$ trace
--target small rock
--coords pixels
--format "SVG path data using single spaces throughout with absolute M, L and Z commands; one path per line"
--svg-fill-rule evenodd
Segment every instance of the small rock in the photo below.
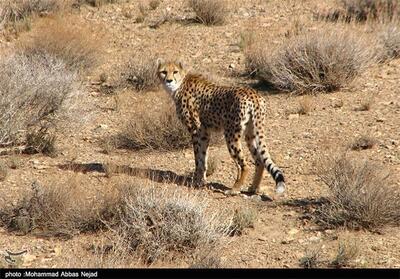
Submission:
M 312 242 L 318 242 L 322 239 L 321 238 L 316 236 L 313 236 L 307 239 L 309 240 L 307 241 Z
M 257 201 L 262 201 L 262 199 L 260 195 L 253 195 L 249 198 L 252 200 Z
M 300 231 L 298 229 L 294 228 L 288 231 L 289 236 L 290 235 L 294 235 L 298 233 Z
M 298 119 L 299 118 L 299 114 L 290 114 L 288 117 L 288 119 Z
M 294 238 L 292 237 L 288 237 L 290 238 L 287 238 L 281 241 L 281 244 L 289 244 L 294 241 Z

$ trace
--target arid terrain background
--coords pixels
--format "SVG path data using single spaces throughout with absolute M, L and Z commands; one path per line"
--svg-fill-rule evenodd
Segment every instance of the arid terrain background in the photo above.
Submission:
M 349 9 L 350 1 L 357 7 L 366 1 L 229 0 L 216 5 L 210 13 L 217 13 L 216 18 L 201 17 L 195 12 L 196 4 L 213 5 L 208 2 L 175 0 L 143 1 L 21 1 L 33 5 L 25 10 L 10 1 L 1 1 L 2 17 L 0 40 L 1 143 L 0 154 L 0 267 L 185 267 L 296 268 L 313 267 L 400 268 L 400 100 L 399 96 L 400 60 L 400 26 L 392 14 L 358 17 L 362 13 Z M 267 99 L 268 117 L 265 128 L 270 153 L 287 178 L 287 192 L 281 197 L 275 196 L 273 179 L 265 172 L 260 196 L 227 196 L 222 192 L 232 186 L 236 177 L 236 168 L 220 135 L 216 135 L 211 144 L 208 186 L 200 189 L 190 187 L 190 178 L 195 165 L 190 140 L 175 115 L 173 103 L 157 82 L 155 65 L 157 57 L 181 60 L 186 68 L 223 85 L 238 85 L 254 87 Z M 297 71 L 303 78 L 311 76 L 304 69 L 318 65 L 319 72 L 312 87 L 310 81 L 277 81 L 276 75 L 287 78 Z M 314 61 L 300 69 L 291 57 L 281 63 L 279 58 L 292 53 Z M 394 3 L 390 10 L 399 14 L 398 1 L 386 1 Z M 21 96 L 29 93 L 31 97 L 23 101 Z M 251 162 L 251 155 L 246 151 L 246 158 Z M 384 49 L 392 52 L 383 56 Z

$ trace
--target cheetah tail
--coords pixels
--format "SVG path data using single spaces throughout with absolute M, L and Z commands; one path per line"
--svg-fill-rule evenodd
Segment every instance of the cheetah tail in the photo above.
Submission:
M 256 143 L 258 154 L 258 156 L 263 164 L 274 180 L 276 184 L 276 192 L 281 195 L 285 190 L 286 186 L 285 185 L 285 179 L 283 174 L 279 167 L 273 162 L 267 148 L 265 141 L 266 138 L 260 128 L 263 125 L 255 125 L 255 131 Z M 258 119 L 253 119 L 256 120 Z

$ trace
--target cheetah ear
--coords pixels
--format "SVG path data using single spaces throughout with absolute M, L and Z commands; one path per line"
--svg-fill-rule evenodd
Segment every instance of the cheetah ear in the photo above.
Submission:
M 165 63 L 164 59 L 160 58 L 157 58 L 156 64 L 157 62 L 157 67 L 159 67 L 163 64 Z

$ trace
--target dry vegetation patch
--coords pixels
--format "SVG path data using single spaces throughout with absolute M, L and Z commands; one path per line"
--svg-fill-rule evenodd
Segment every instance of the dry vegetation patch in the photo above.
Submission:
M 231 234 L 234 235 L 241 235 L 243 232 L 245 228 L 253 228 L 258 216 L 256 209 L 255 209 L 251 207 L 241 207 L 236 209 L 232 220 L 231 229 Z
M 178 118 L 175 112 L 175 107 L 171 105 L 165 105 L 157 111 L 149 111 L 144 114 L 136 114 L 120 134 L 116 138 L 116 146 L 122 148 L 135 149 L 147 149 L 170 150 L 186 148 L 191 146 L 191 138 L 186 128 Z
M 65 0 L 68 4 L 74 8 L 79 8 L 83 5 L 88 5 L 94 7 L 100 7 L 107 4 L 112 4 L 117 3 L 122 1 L 119 0 Z
M 342 21 L 349 22 L 353 21 L 358 22 L 375 21 L 386 22 L 394 20 L 399 18 L 400 12 L 400 8 L 398 0 L 342 0 L 339 7 L 326 13 L 318 14 L 316 18 L 324 19 L 330 21 Z
M 56 18 L 52 19 L 46 18 L 39 21 L 33 30 L 26 36 L 19 41 L 18 50 L 28 56 L 32 55 L 47 54 L 51 55 L 63 61 L 70 68 L 74 70 L 86 70 L 96 65 L 100 59 L 102 48 L 102 44 L 85 25 L 80 22 L 71 24 L 71 19 Z
M 12 25 L 19 21 L 24 20 L 33 15 L 44 15 L 58 11 L 61 7 L 64 1 L 56 0 L 17 0 L 19 1 L 11 0 L 0 0 L 0 21 L 1 27 Z
M 247 67 L 250 72 L 257 71 L 257 77 L 261 80 L 271 85 L 280 90 L 292 92 L 299 94 L 314 92 L 328 92 L 335 91 L 347 86 L 367 68 L 374 59 L 374 49 L 366 39 L 358 33 L 351 29 L 335 28 L 326 28 L 326 30 L 319 30 L 303 34 L 289 38 L 278 48 L 271 53 L 270 46 L 265 42 L 260 42 L 249 46 L 245 52 Z
M 196 16 L 195 19 L 199 22 L 206 25 L 218 25 L 224 23 L 227 12 L 227 5 L 225 0 L 214 1 L 212 0 L 188 0 L 189 7 L 194 11 Z
M 135 254 L 146 263 L 150 264 L 160 260 L 173 260 L 185 258 L 198 262 L 200 257 L 204 261 L 207 256 L 220 247 L 223 236 L 229 234 L 230 218 L 218 210 L 212 210 L 207 199 L 198 195 L 185 191 L 171 190 L 167 188 L 145 187 L 137 187 L 125 187 L 122 195 L 120 216 L 119 216 L 116 230 L 118 237 L 122 239 L 131 252 Z
M 22 139 L 28 127 L 38 125 L 43 119 L 48 119 L 62 107 L 64 103 L 77 89 L 76 77 L 76 73 L 69 70 L 63 61 L 53 56 L 46 53 L 36 53 L 28 55 L 22 54 L 15 54 L 7 56 L 3 56 L 0 61 L 0 144 L 5 145 L 15 144 L 17 140 Z
M 316 268 L 321 266 L 324 262 L 322 259 L 321 254 L 321 248 L 319 247 L 313 247 L 311 248 L 306 250 L 305 255 L 299 260 L 300 266 L 302 266 L 304 268 Z
M 324 173 L 319 176 L 328 187 L 330 191 L 327 203 L 317 210 L 317 222 L 327 227 L 333 227 L 344 226 L 349 228 L 358 229 L 362 228 L 369 229 L 375 229 L 387 224 L 398 225 L 400 222 L 400 195 L 397 189 L 391 185 L 388 179 L 389 175 L 383 168 L 368 161 L 363 161 L 352 159 L 343 156 L 338 159 L 332 160 Z
M 377 32 L 378 40 L 381 45 L 380 52 L 379 50 L 378 56 L 381 61 L 385 61 L 398 58 L 400 57 L 400 26 L 398 22 L 392 23 L 385 24 L 377 28 Z
M 121 73 L 122 81 L 122 85 L 127 85 L 132 87 L 138 91 L 145 91 L 154 89 L 158 88 L 160 82 L 158 76 L 158 70 L 157 61 L 156 57 L 152 56 L 134 55 L 128 59 L 125 65 L 122 66 Z
M 22 198 L 13 206 L 8 206 L 0 210 L 0 221 L 10 230 L 26 234 L 31 233 L 42 236 L 51 236 L 70 237 L 80 232 L 95 231 L 103 226 L 102 218 L 108 218 L 110 214 L 108 211 L 111 208 L 110 197 L 103 199 L 99 196 L 97 200 L 87 201 L 85 195 L 82 195 L 82 187 L 73 184 L 65 185 L 64 183 L 47 185 L 43 185 L 39 182 L 35 181 L 30 192 L 26 192 Z
M 377 143 L 377 141 L 376 139 L 366 135 L 362 135 L 364 136 L 357 137 L 353 142 L 349 144 L 349 148 L 353 150 L 361 150 L 370 149 L 374 147 Z
M 335 256 L 331 264 L 333 266 L 337 268 L 340 268 L 345 267 L 350 265 L 353 260 L 358 256 L 359 252 L 359 248 L 356 242 L 354 241 L 347 240 L 343 240 L 339 242 L 337 251 Z

